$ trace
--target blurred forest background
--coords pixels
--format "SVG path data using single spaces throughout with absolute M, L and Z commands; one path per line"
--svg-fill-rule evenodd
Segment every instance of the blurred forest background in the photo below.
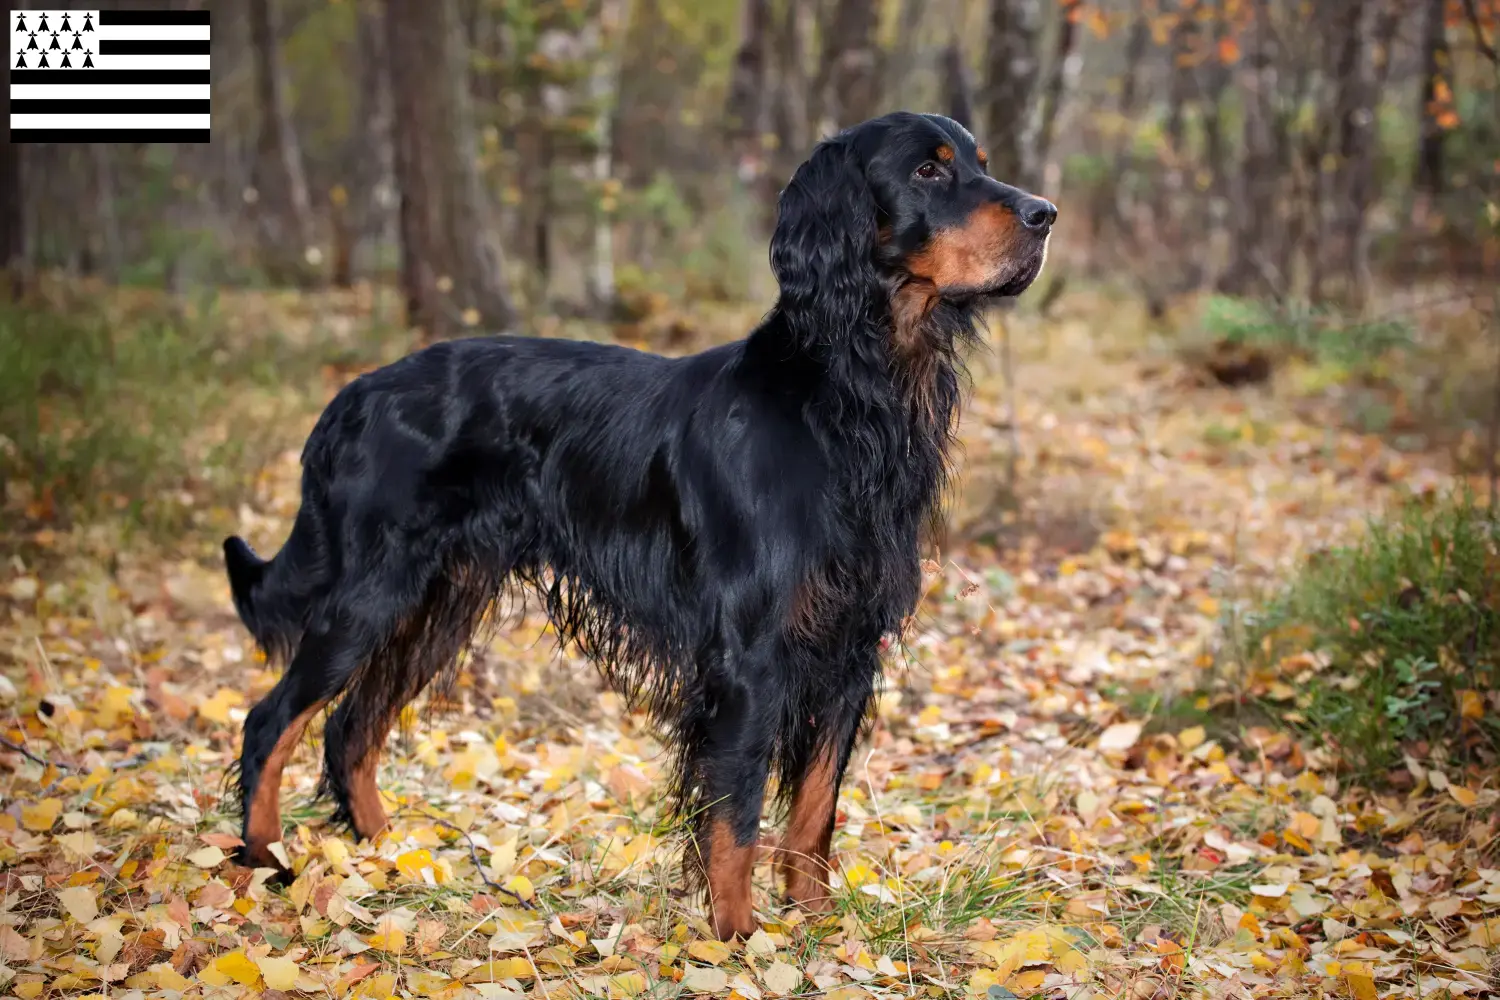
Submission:
M 779 188 L 819 136 L 893 108 L 942 111 L 968 124 L 992 151 L 993 173 L 1061 204 L 1049 276 L 1032 296 L 1045 314 L 1079 288 L 1107 288 L 1161 319 L 1185 299 L 1198 304 L 1183 350 L 1224 382 L 1263 379 L 1280 351 L 1370 360 L 1421 344 L 1424 317 L 1473 307 L 1472 294 L 1491 290 L 1500 260 L 1500 102 L 1497 0 L 251 0 L 213 5 L 213 142 L 207 145 L 81 144 L 6 146 L 0 166 L 0 248 L 15 296 L 81 280 L 168 293 L 202 307 L 240 289 L 350 290 L 359 324 L 344 307 L 312 347 L 361 351 L 404 319 L 427 339 L 506 328 L 556 334 L 566 319 L 599 320 L 664 350 L 688 346 L 701 320 L 682 315 L 718 302 L 768 304 L 773 293 L 764 250 Z M 1471 327 L 1461 348 L 1429 340 L 1421 380 L 1371 412 L 1398 431 L 1427 416 L 1473 437 L 1493 408 L 1494 365 Z M 34 404 L 46 352 L 103 349 L 97 338 L 38 338 L 29 313 L 10 316 L 2 340 L 10 464 L 59 466 Z M 131 378 L 115 343 L 109 356 L 117 378 Z M 63 367 L 76 379 L 91 366 L 82 356 Z
M 212 6 L 213 141 L 207 145 L 84 144 L 0 146 L 0 695 L 8 800 L 0 811 L 0 955 L 17 996 L 242 984 L 372 998 L 407 995 L 502 998 L 501 981 L 636 997 L 650 978 L 705 994 L 729 989 L 728 951 L 682 950 L 674 866 L 664 863 L 649 798 L 655 758 L 617 702 L 561 669 L 537 619 L 478 651 L 455 695 L 467 709 L 394 742 L 379 779 L 403 804 L 402 847 L 358 847 L 359 876 L 312 798 L 317 767 L 296 763 L 295 907 L 227 871 L 237 826 L 217 795 L 248 705 L 275 682 L 230 611 L 219 543 L 230 532 L 274 552 L 296 512 L 300 445 L 329 397 L 358 373 L 438 338 L 499 331 L 603 339 L 675 354 L 744 336 L 776 295 L 766 252 L 778 191 L 821 135 L 892 109 L 944 112 L 966 123 L 991 153 L 991 174 L 1051 198 L 1061 209 L 1046 272 L 1025 296 L 992 316 L 962 423 L 961 489 L 929 562 L 917 637 L 891 664 L 876 726 L 841 805 L 838 937 L 753 969 L 797 930 L 746 953 L 736 996 L 866 987 L 937 996 L 1472 996 L 1496 990 L 1500 767 L 1500 318 L 1500 0 L 216 0 Z M 542 901 L 534 913 L 472 891 L 484 881 Z M 1088 928 L 1083 936 L 1012 936 L 1040 919 Z

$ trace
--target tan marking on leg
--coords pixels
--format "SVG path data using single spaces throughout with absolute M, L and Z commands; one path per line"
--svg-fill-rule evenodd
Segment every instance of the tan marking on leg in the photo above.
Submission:
M 387 827 L 388 819 L 381 800 L 376 777 L 382 747 L 378 744 L 351 768 L 348 792 L 350 816 L 357 834 L 362 838 L 374 841 Z M 381 744 L 385 741 L 382 735 Z
M 291 721 L 276 742 L 262 767 L 254 794 L 249 805 L 246 821 L 246 856 L 252 863 L 279 868 L 282 864 L 268 851 L 268 845 L 280 841 L 282 836 L 279 796 L 283 768 L 299 743 L 308 723 L 327 703 L 326 699 L 310 707 Z
M 785 882 L 787 899 L 792 903 L 811 912 L 823 912 L 831 908 L 832 900 L 829 885 L 831 835 L 837 800 L 836 769 L 832 751 L 825 750 L 816 759 L 794 794 L 791 810 L 778 861 Z
M 755 843 L 742 846 L 737 843 L 731 824 L 727 820 L 715 819 L 710 821 L 707 840 L 708 852 L 707 878 L 714 931 L 720 940 L 727 941 L 735 936 L 748 937 L 758 929 L 751 901 L 751 876 L 757 852 Z

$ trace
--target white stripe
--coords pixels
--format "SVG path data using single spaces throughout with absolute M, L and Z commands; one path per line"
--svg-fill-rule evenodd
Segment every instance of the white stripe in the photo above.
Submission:
M 68 85 L 47 83 L 35 84 L 11 84 L 10 94 L 11 100 L 144 100 L 185 99 L 210 100 L 210 84 L 90 84 L 84 83 Z
M 210 25 L 109 25 L 99 26 L 95 18 L 95 31 L 85 36 L 85 44 L 94 44 L 101 40 L 208 40 L 210 36 Z
M 93 59 L 96 68 L 118 70 L 207 70 L 211 67 L 209 54 L 176 55 L 106 55 L 94 54 Z
M 210 115 L 206 114 L 10 114 L 10 129 L 210 129 Z

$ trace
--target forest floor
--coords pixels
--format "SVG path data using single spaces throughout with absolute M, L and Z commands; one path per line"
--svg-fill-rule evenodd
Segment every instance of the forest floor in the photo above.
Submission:
M 893 659 L 873 738 L 859 749 L 839 805 L 837 912 L 818 918 L 780 909 L 767 863 L 755 872 L 762 931 L 741 945 L 712 941 L 700 901 L 681 896 L 675 835 L 659 825 L 655 793 L 661 758 L 645 727 L 534 619 L 505 628 L 474 662 L 447 710 L 412 715 L 379 769 L 395 829 L 377 845 L 350 843 L 313 797 L 321 755 L 311 739 L 287 770 L 285 852 L 301 876 L 284 891 L 228 861 L 238 839 L 221 790 L 247 708 L 275 682 L 232 612 L 213 537 L 164 563 L 158 546 L 126 547 L 101 566 L 89 527 L 43 529 L 55 560 L 0 568 L 0 646 L 12 661 L 3 690 L 5 810 L 0 815 L 0 985 L 11 995 L 433 997 L 713 995 L 1166 997 L 1480 995 L 1500 989 L 1500 859 L 1492 820 L 1500 792 L 1470 775 L 1429 773 L 1405 792 L 1369 792 L 1259 714 L 1211 703 L 1193 693 L 1231 666 L 1224 625 L 1313 551 L 1408 492 L 1448 486 L 1441 458 L 1395 452 L 1378 438 L 1345 430 L 1327 404 L 1270 386 L 1233 390 L 1198 385 L 1168 352 L 1150 360 L 1135 319 L 1069 298 L 1051 321 L 1017 318 L 1017 492 L 1002 488 L 1011 433 L 997 364 L 980 358 L 963 424 L 963 485 L 947 550 L 926 565 L 929 594 L 906 654 Z M 259 549 L 275 551 L 296 508 L 296 449 L 272 463 L 233 520 Z M 1275 704 L 1292 694 L 1278 677 L 1242 677 L 1245 700 Z

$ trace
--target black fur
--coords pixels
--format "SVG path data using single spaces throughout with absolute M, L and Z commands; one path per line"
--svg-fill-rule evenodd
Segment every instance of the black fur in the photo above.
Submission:
M 659 720 L 677 757 L 675 803 L 683 815 L 730 822 L 738 844 L 755 841 L 769 779 L 788 801 L 819 752 L 831 752 L 841 777 L 871 703 L 882 637 L 899 633 L 919 597 L 919 533 L 942 500 L 960 395 L 959 347 L 972 339 L 978 309 L 989 297 L 1018 294 L 1040 269 L 1049 224 L 1017 228 L 1017 244 L 979 284 L 937 288 L 917 331 L 921 359 L 897 347 L 893 298 L 915 280 L 904 262 L 987 204 L 1021 215 L 1044 203 L 983 176 L 972 136 L 944 117 L 899 114 L 865 123 L 821 143 L 783 191 L 770 254 L 780 300 L 747 339 L 677 359 L 593 343 L 500 337 L 443 342 L 352 381 L 330 403 L 305 445 L 302 508 L 280 553 L 263 563 L 236 537 L 224 544 L 235 604 L 245 624 L 268 653 L 290 660 L 286 675 L 247 718 L 239 779 L 247 813 L 266 757 L 291 719 L 324 700 L 344 696 L 327 727 L 325 785 L 347 820 L 349 768 L 381 746 L 396 712 L 452 664 L 493 600 L 511 583 L 540 596 L 559 635 L 578 644 L 616 687 Z M 913 173 L 932 161 L 948 172 L 934 178 Z M 958 153 L 934 162 L 938 145 Z

